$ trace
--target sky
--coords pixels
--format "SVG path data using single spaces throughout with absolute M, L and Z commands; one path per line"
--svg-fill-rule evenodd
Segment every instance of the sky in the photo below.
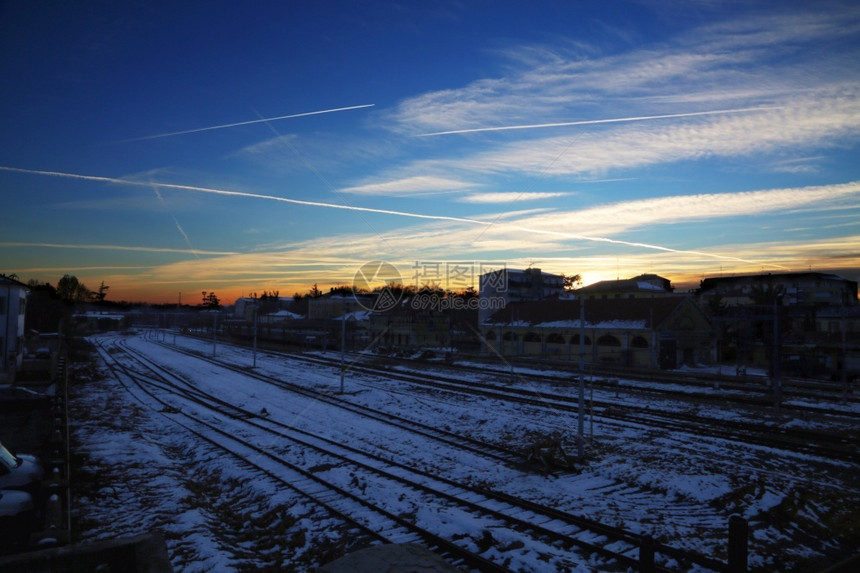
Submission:
M 585 284 L 646 273 L 661 274 L 683 293 L 706 277 L 816 270 L 860 281 L 860 6 L 853 2 L 641 1 L 577 2 L 448 1 L 432 2 L 111 2 L 39 3 L 7 0 L 0 7 L 0 272 L 54 284 L 65 274 L 75 275 L 94 291 L 103 281 L 112 300 L 198 303 L 203 291 L 216 292 L 222 302 L 269 290 L 284 296 L 351 282 L 366 262 L 388 261 L 408 285 L 434 283 L 457 291 L 483 271 L 502 266 L 581 275 Z

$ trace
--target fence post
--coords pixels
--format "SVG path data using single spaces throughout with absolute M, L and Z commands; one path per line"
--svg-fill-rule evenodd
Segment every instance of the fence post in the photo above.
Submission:
M 646 535 L 641 538 L 639 550 L 639 573 L 654 573 L 655 569 L 655 549 L 653 537 Z
M 731 515 L 729 522 L 728 561 L 728 571 L 732 573 L 746 573 L 748 564 L 748 548 L 749 526 L 747 520 L 739 515 Z

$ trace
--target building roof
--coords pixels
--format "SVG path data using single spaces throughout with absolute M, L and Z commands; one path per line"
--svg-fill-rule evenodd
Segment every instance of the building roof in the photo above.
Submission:
M 626 279 L 606 280 L 597 282 L 576 290 L 592 293 L 595 292 L 634 292 L 638 291 L 647 292 L 672 292 L 671 281 L 655 274 L 643 274 L 636 277 Z
M 13 286 L 18 286 L 25 289 L 29 291 L 31 289 L 27 285 L 15 279 L 5 275 L 0 274 L 0 283 Z
M 701 283 L 701 290 L 712 288 L 721 283 L 723 284 L 757 282 L 781 282 L 804 279 L 823 280 L 850 283 L 848 284 L 856 283 L 835 274 L 821 273 L 808 271 L 806 272 L 784 273 L 769 273 L 753 275 L 741 275 L 722 277 L 711 277 L 703 279 Z
M 532 275 L 539 275 L 543 277 L 552 277 L 561 278 L 562 275 L 550 273 L 543 271 L 539 268 L 517 269 L 504 267 L 506 268 L 501 268 L 481 274 L 480 277 L 494 274 L 503 271 L 509 275 L 507 276 Z
M 658 327 L 683 304 L 687 304 L 689 299 L 685 297 L 662 297 L 656 298 L 621 299 L 593 299 L 585 301 L 585 324 L 590 327 L 641 328 Z M 518 326 L 566 327 L 572 328 L 579 327 L 580 307 L 580 300 L 556 300 L 552 300 L 510 303 L 490 317 L 484 324 L 510 324 Z

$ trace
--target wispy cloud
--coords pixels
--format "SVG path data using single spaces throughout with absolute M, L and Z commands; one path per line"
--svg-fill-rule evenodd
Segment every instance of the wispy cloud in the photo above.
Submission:
M 566 229 L 572 220 L 577 222 L 577 228 L 587 234 L 599 230 L 609 234 L 618 234 L 655 226 L 732 217 L 751 217 L 771 213 L 791 213 L 803 208 L 826 209 L 831 206 L 844 205 L 845 199 L 860 197 L 860 180 L 849 183 L 795 188 L 719 193 L 681 195 L 611 203 L 580 210 L 548 213 L 520 220 L 520 224 L 541 229 Z
M 826 13 L 818 11 L 748 15 L 702 27 L 669 42 L 605 56 L 597 46 L 584 50 L 578 45 L 567 51 L 563 47 L 515 46 L 504 52 L 513 64 L 499 77 L 479 79 L 462 87 L 426 93 L 403 101 L 389 117 L 389 128 L 402 133 L 429 133 L 488 128 L 495 126 L 538 124 L 593 118 L 597 109 L 619 111 L 619 117 L 695 112 L 722 107 L 749 107 L 780 104 L 806 90 L 811 85 L 831 85 L 843 82 L 857 55 L 856 43 L 842 44 L 842 38 L 857 33 L 860 10 L 846 6 Z M 825 58 L 818 57 L 819 46 L 839 44 L 839 49 Z
M 469 225 L 486 227 L 492 230 L 497 224 L 500 217 L 487 221 L 472 218 L 422 214 L 420 213 L 363 207 L 349 206 L 320 202 L 305 201 L 275 196 L 177 184 L 131 181 L 101 176 L 92 176 L 59 172 L 31 170 L 0 166 L 0 170 L 40 175 L 136 186 L 148 186 L 156 185 L 164 188 L 191 191 L 224 196 L 266 200 L 317 207 L 390 215 L 409 218 L 469 224 Z M 509 232 L 513 231 L 530 235 L 542 235 L 563 240 L 583 241 L 613 245 L 621 245 L 664 252 L 684 253 L 729 260 L 741 260 L 733 256 L 692 250 L 679 249 L 640 241 L 629 241 L 610 237 L 569 232 L 565 224 L 556 228 L 540 227 L 528 224 L 517 224 L 513 222 L 505 222 L 505 230 Z M 384 241 L 385 235 L 377 233 L 377 238 Z
M 424 194 L 450 193 L 476 187 L 475 183 L 451 178 L 432 176 L 412 176 L 399 179 L 369 183 L 339 189 L 340 192 L 364 195 L 412 196 Z
M 451 158 L 447 163 L 447 168 L 481 173 L 494 172 L 563 175 L 582 175 L 711 157 L 744 157 L 813 146 L 838 146 L 844 138 L 856 138 L 860 130 L 860 85 L 856 88 L 817 93 L 815 98 L 798 101 L 781 109 L 762 110 L 742 115 L 689 119 L 677 124 L 645 127 L 633 126 L 582 134 L 573 141 L 566 137 L 554 137 L 499 144 L 468 156 Z
M 726 114 L 753 112 L 780 108 L 773 106 L 766 107 L 740 108 L 734 109 L 705 111 L 671 114 L 617 118 L 582 120 L 576 121 L 535 124 L 516 125 L 461 129 L 418 134 L 417 137 L 425 137 L 445 135 L 505 131 L 541 129 L 563 127 L 639 122 L 666 119 L 673 119 Z
M 457 202 L 481 204 L 488 204 L 520 202 L 541 200 L 565 196 L 571 194 L 564 192 L 491 192 L 487 193 L 477 193 L 464 196 L 457 199 Z
M 708 25 L 658 45 L 604 55 L 599 48 L 515 46 L 505 52 L 511 63 L 500 76 L 480 79 L 460 87 L 421 94 L 405 100 L 385 116 L 387 129 L 402 135 L 474 134 L 473 148 L 457 147 L 432 162 L 438 173 L 455 170 L 463 176 L 505 173 L 558 176 L 594 174 L 707 158 L 761 158 L 766 154 L 800 154 L 857 140 L 860 129 L 860 83 L 845 70 L 853 69 L 860 52 L 856 41 L 839 43 L 860 31 L 860 10 L 844 5 L 830 13 L 812 10 L 807 14 L 776 11 Z M 809 173 L 815 168 L 811 163 L 773 165 L 782 171 Z M 427 160 L 401 166 L 404 171 L 427 167 Z M 824 45 L 835 46 L 824 59 L 818 50 Z M 767 159 L 756 164 L 765 167 L 773 162 Z

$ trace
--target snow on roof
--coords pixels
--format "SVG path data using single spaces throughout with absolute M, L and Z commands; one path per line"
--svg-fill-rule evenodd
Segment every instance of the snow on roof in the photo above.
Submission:
M 612 320 L 602 321 L 595 323 L 590 323 L 587 319 L 584 323 L 585 328 L 616 329 L 646 329 L 646 320 Z M 563 320 L 557 321 L 538 323 L 533 326 L 544 328 L 565 328 L 569 329 L 576 328 L 581 328 L 580 320 Z
M 347 321 L 351 320 L 360 321 L 364 321 L 369 320 L 372 311 L 368 310 L 360 310 L 351 312 L 334 319 L 337 320 L 344 320 L 344 317 Z
M 118 320 L 124 319 L 127 315 L 112 313 L 114 314 L 102 313 L 94 311 L 88 311 L 83 313 L 77 313 L 73 314 L 73 318 L 82 318 L 80 317 L 89 318 Z
M 276 312 L 268 314 L 267 316 L 275 317 L 292 318 L 303 318 L 302 315 L 285 310 L 281 310 Z

